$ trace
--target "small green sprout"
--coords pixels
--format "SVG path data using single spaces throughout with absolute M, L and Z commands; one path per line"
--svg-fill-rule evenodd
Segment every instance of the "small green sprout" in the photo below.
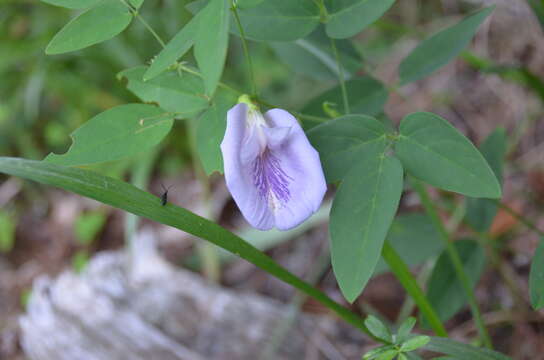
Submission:
M 418 349 L 425 345 L 431 340 L 429 336 L 410 334 L 416 322 L 415 318 L 411 317 L 405 320 L 400 326 L 396 334 L 392 334 L 388 327 L 376 317 L 369 315 L 365 321 L 365 325 L 374 337 L 383 341 L 385 344 L 366 353 L 362 358 L 364 360 L 407 360 L 411 357 L 405 354 Z

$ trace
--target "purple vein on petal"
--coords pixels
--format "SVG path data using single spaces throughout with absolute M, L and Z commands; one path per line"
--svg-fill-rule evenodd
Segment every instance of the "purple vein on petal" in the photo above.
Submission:
M 269 149 L 265 149 L 255 160 L 253 167 L 253 182 L 257 189 L 262 199 L 268 202 L 269 206 L 274 210 L 281 208 L 284 204 L 288 202 L 291 196 L 289 189 L 289 183 L 293 180 L 281 167 L 281 162 Z

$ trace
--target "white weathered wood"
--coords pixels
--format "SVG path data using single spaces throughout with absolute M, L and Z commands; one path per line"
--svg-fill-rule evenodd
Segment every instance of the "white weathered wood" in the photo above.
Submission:
M 35 282 L 27 313 L 20 318 L 22 348 L 31 360 L 110 360 L 123 359 L 144 360 L 257 359 L 280 321 L 289 313 L 286 306 L 257 295 L 236 293 L 206 283 L 197 275 L 171 266 L 156 253 L 152 232 L 144 230 L 134 241 L 130 254 L 111 252 L 96 255 L 81 275 L 67 270 L 54 280 L 44 277 Z M 337 323 L 333 317 L 302 315 L 279 348 L 275 359 L 304 359 L 306 355 L 317 351 L 324 359 L 360 359 L 362 338 L 356 331 L 349 331 L 352 337 L 351 341 L 342 340 Z M 330 341 L 311 341 L 318 338 Z

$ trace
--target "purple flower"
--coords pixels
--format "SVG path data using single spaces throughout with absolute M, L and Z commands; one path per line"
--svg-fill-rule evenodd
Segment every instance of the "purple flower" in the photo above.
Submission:
M 229 110 L 227 117 L 227 127 L 221 146 L 223 156 L 226 184 L 246 220 L 254 227 L 261 230 L 268 230 L 274 227 L 280 230 L 287 230 L 297 226 L 318 210 L 327 189 L 318 153 L 311 145 L 296 119 L 286 111 L 281 109 L 271 109 L 263 115 L 253 104 L 239 103 Z

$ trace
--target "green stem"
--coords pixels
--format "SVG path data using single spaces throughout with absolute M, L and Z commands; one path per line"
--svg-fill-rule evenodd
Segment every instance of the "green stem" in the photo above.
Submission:
M 515 272 L 507 263 L 503 262 L 494 245 L 493 241 L 487 233 L 483 233 L 477 230 L 464 219 L 461 220 L 464 226 L 466 226 L 474 235 L 479 244 L 485 249 L 487 256 L 491 261 L 491 265 L 496 268 L 496 270 L 502 278 L 506 286 L 510 291 L 518 309 L 522 309 L 525 308 L 526 301 L 523 295 L 526 292 L 519 286 L 515 276 Z M 451 214 L 450 209 L 446 209 L 444 206 L 439 209 Z
M 544 237 L 544 231 L 540 230 L 532 221 L 526 218 L 515 210 L 506 204 L 497 199 L 493 199 L 494 202 L 501 208 L 507 212 L 513 217 L 517 220 L 524 224 L 524 225 L 538 234 Z
M 330 39 L 332 49 L 337 63 L 339 80 L 342 93 L 343 100 L 344 106 L 344 110 L 345 114 L 349 114 L 350 112 L 348 97 L 347 90 L 345 85 L 345 81 L 343 67 L 341 64 L 339 54 L 337 50 L 336 44 L 334 39 Z
M 290 112 L 294 115 L 297 116 L 302 119 L 312 120 L 316 121 L 320 123 L 325 122 L 331 120 L 330 118 L 323 117 L 311 115 L 306 114 L 295 111 L 288 111 Z
M 263 105 L 271 107 L 278 107 L 267 103 L 257 98 L 256 83 L 253 75 L 252 64 L 247 45 L 243 31 L 235 6 L 233 12 L 234 12 L 236 20 L 239 25 L 239 30 L 242 37 L 242 42 L 249 69 L 250 77 L 252 85 L 252 94 L 256 100 L 258 102 Z M 123 0 L 120 0 L 130 9 L 134 16 L 138 18 L 146 28 L 157 40 L 165 48 L 165 43 L 149 24 L 130 6 Z M 321 122 L 324 122 L 330 120 L 328 118 L 308 115 L 293 111 L 288 111 L 300 117 Z M 241 95 L 245 93 L 222 82 L 218 82 L 218 86 L 237 94 L 237 95 Z M 186 66 L 180 64 L 179 69 L 199 77 L 202 78 L 202 74 L 198 71 Z M 343 80 L 343 72 L 341 77 Z
M 134 16 L 143 24 L 159 43 L 163 48 L 167 45 L 165 43 L 162 39 L 147 22 L 142 16 L 140 16 L 138 12 L 134 12 Z
M 0 173 L 21 177 L 49 185 L 62 188 L 163 224 L 171 226 L 211 242 L 237 255 L 262 269 L 273 276 L 291 285 L 300 291 L 314 298 L 335 313 L 342 319 L 373 338 L 373 336 L 364 324 L 364 319 L 338 303 L 321 291 L 284 268 L 267 255 L 239 237 L 216 223 L 199 216 L 185 209 L 170 203 L 165 206 L 161 205 L 157 197 L 120 180 L 104 176 L 94 172 L 78 168 L 66 167 L 44 162 L 5 157 L 0 157 Z
M 314 120 L 320 122 L 324 122 L 330 120 L 329 118 L 305 114 L 295 111 L 286 109 L 291 113 L 301 118 L 305 118 L 310 120 Z M 224 88 L 238 95 L 244 94 L 243 92 L 228 85 L 219 81 L 219 86 Z M 196 76 L 202 77 L 201 73 L 187 66 L 181 65 L 180 69 Z M 278 106 L 269 103 L 259 98 L 255 98 L 255 101 L 262 105 L 272 108 L 277 108 Z
M 462 285 L 467 297 L 473 317 L 481 339 L 486 347 L 492 348 L 492 342 L 485 326 L 469 279 L 465 271 L 460 257 L 452 241 L 450 241 L 450 237 L 447 230 L 442 222 L 436 209 L 433 205 L 429 195 L 424 186 L 420 181 L 414 178 L 411 178 L 413 187 L 417 192 L 426 211 L 435 227 L 438 231 L 441 237 L 444 242 L 451 261 L 457 276 Z
M 428 321 L 430 326 L 437 335 L 443 337 L 447 337 L 448 335 L 446 330 L 440 319 L 415 279 L 411 273 L 409 268 L 393 247 L 389 243 L 388 241 L 385 241 L 382 251 L 382 256 L 399 281 L 408 293 L 414 300 Z
M 128 3 L 124 0 L 120 0 L 130 11 L 134 17 L 136 17 L 144 26 L 154 37 L 164 49 L 165 43 L 162 39 L 139 13 L 138 10 L 133 7 Z
M 314 2 L 318 7 L 320 11 L 320 22 L 325 23 L 328 21 L 328 12 L 324 3 L 324 0 L 314 0 Z
M 232 0 L 232 4 L 231 11 L 233 12 L 235 20 L 241 39 L 244 55 L 246 59 L 248 66 L 248 71 L 250 79 L 251 85 L 251 94 L 254 98 L 257 94 L 257 89 L 253 69 L 252 61 L 250 56 L 244 31 L 239 16 L 235 0 Z

